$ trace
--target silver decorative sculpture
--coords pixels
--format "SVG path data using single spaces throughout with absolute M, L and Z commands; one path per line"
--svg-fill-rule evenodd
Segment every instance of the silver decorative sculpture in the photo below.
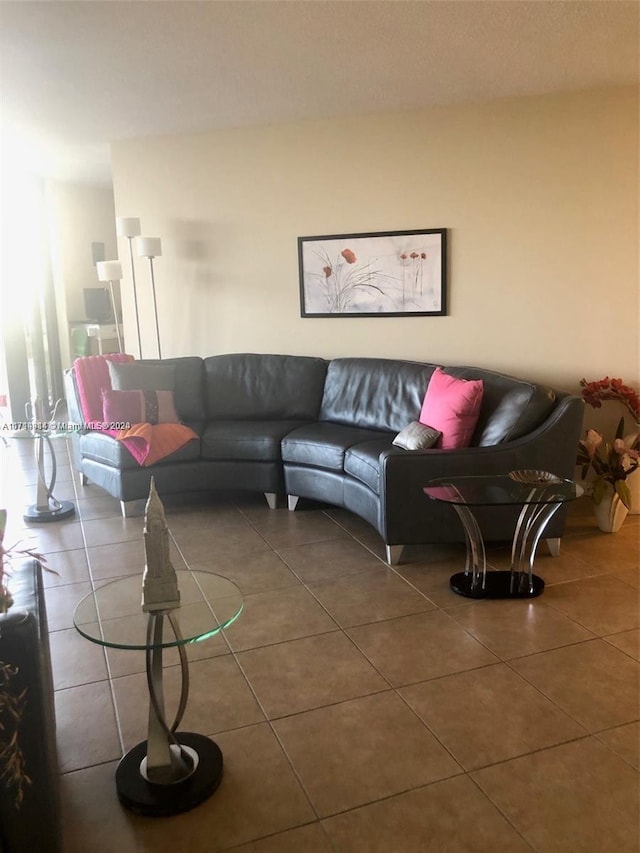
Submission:
M 143 577 L 142 598 L 142 611 L 147 612 L 172 610 L 180 607 L 180 593 L 178 588 L 176 572 L 170 560 L 169 547 L 169 533 L 163 505 L 156 490 L 154 479 L 152 478 L 145 513 L 144 538 L 146 561 Z

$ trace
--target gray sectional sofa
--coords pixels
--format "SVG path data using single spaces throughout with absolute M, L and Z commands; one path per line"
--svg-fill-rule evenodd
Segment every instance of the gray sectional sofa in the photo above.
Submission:
M 462 527 L 452 508 L 429 501 L 421 489 L 431 478 L 460 474 L 506 473 L 519 468 L 546 469 L 566 478 L 574 474 L 575 450 L 581 432 L 583 405 L 581 398 L 506 375 L 471 367 L 444 367 L 446 373 L 465 379 L 484 380 L 482 407 L 470 448 L 408 451 L 391 444 L 397 433 L 417 418 L 435 364 L 371 358 L 341 358 L 330 360 L 299 356 L 247 354 L 227 354 L 207 358 L 189 357 L 162 360 L 175 368 L 175 406 L 182 421 L 194 429 L 199 438 L 152 467 L 140 467 L 123 445 L 113 438 L 96 432 L 79 432 L 73 436 L 76 463 L 79 473 L 120 500 L 126 515 L 129 502 L 146 498 L 152 474 L 160 495 L 209 490 L 247 490 L 263 492 L 274 510 L 279 496 L 287 495 L 290 511 L 301 497 L 345 508 L 370 522 L 383 539 L 389 563 L 398 562 L 404 545 L 463 541 Z M 477 514 L 486 541 L 510 541 L 513 532 L 514 508 L 495 509 Z M 72 419 L 82 423 L 71 370 L 66 376 L 68 405 Z M 557 513 L 545 534 L 551 539 L 560 539 L 564 521 L 563 512 Z

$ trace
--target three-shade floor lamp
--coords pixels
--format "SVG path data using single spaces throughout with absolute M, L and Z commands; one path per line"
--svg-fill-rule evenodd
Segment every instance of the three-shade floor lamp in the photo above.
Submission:
M 161 239 L 141 236 L 140 218 L 118 217 L 116 221 L 117 234 L 126 238 L 129 244 L 130 267 L 132 280 L 139 357 L 142 358 L 142 350 L 137 289 L 133 251 L 133 239 L 136 243 L 136 254 L 140 257 L 145 257 L 149 259 L 158 354 L 158 358 L 162 359 L 153 260 L 162 254 Z M 109 283 L 111 300 L 115 319 L 119 351 L 123 352 L 122 340 L 117 315 L 114 294 L 114 282 L 122 280 L 122 266 L 119 261 L 103 261 L 96 264 L 99 281 Z

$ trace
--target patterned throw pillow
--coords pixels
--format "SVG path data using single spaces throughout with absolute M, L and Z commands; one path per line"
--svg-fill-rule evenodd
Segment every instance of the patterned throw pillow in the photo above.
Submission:
M 117 424 L 128 423 L 132 424 L 147 423 L 153 424 L 166 423 L 180 423 L 174 406 L 173 391 L 163 390 L 146 391 L 138 389 L 136 390 L 106 390 L 102 391 L 103 403 L 103 421 L 109 424 Z

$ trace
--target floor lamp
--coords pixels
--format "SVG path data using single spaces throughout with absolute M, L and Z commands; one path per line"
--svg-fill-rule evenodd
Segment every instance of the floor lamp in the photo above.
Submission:
M 122 280 L 122 265 L 117 261 L 104 261 L 96 263 L 97 272 L 99 281 L 104 282 L 109 282 L 112 307 L 116 328 L 119 352 L 123 352 L 122 342 L 115 300 L 113 282 Z
M 153 238 L 140 236 L 136 238 L 136 249 L 138 256 L 149 258 L 155 319 L 157 340 L 158 356 L 161 360 L 161 349 L 157 307 L 155 283 L 154 274 L 153 259 L 162 255 L 160 238 Z
M 132 245 L 133 238 L 138 237 L 141 233 L 140 219 L 133 217 L 116 217 L 116 229 L 118 235 L 127 238 L 129 245 L 130 266 L 132 279 L 135 313 L 137 333 L 139 357 L 142 358 L 141 339 L 136 284 L 135 270 Z

